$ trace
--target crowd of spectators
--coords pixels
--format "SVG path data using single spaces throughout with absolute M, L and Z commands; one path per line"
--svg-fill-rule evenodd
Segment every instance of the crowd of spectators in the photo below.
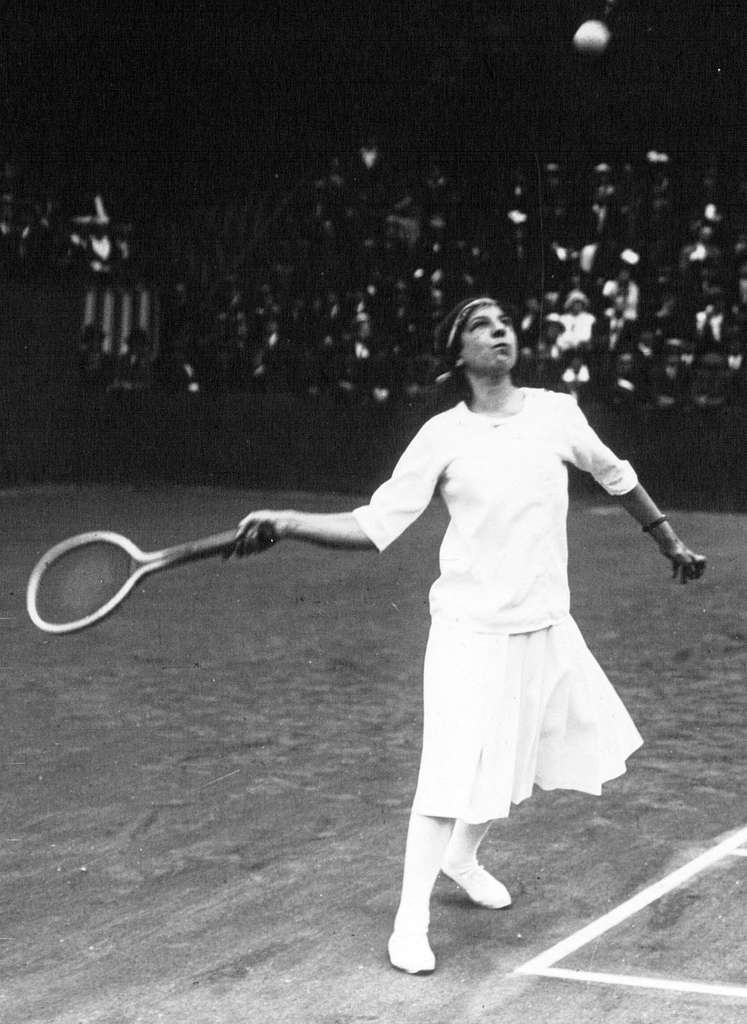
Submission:
M 238 199 L 183 212 L 175 223 L 151 226 L 157 242 L 162 314 L 158 347 L 141 344 L 142 358 L 154 362 L 142 379 L 155 386 L 198 393 L 249 390 L 295 392 L 384 405 L 428 391 L 444 372 L 444 355 L 434 343 L 433 328 L 453 303 L 469 294 L 496 294 L 514 303 L 521 350 L 515 376 L 520 383 L 567 391 L 581 403 L 601 402 L 648 408 L 716 408 L 747 403 L 747 169 L 718 161 L 681 159 L 653 149 L 628 162 L 599 162 L 496 159 L 475 173 L 456 160 L 407 159 L 373 139 L 330 159 L 322 171 L 256 190 Z M 84 259 L 93 274 L 110 274 L 114 261 L 128 261 L 128 228 L 114 237 L 99 196 L 93 214 L 55 222 L 53 206 L 14 207 L 6 193 L 0 227 L 4 260 L 44 253 L 63 262 Z
M 160 377 L 168 386 L 210 390 L 255 389 L 329 394 L 383 404 L 428 390 L 444 371 L 443 355 L 434 344 L 433 329 L 452 303 L 469 294 L 499 294 L 516 305 L 521 349 L 516 375 L 521 383 L 567 391 L 581 403 L 599 401 L 629 406 L 714 408 L 747 402 L 747 173 L 713 163 L 697 168 L 652 149 L 635 164 L 538 162 L 495 166 L 474 176 L 432 158 L 421 167 L 396 167 L 386 149 L 371 141 L 355 152 L 332 158 L 323 173 L 264 196 L 263 203 L 215 208 L 190 221 L 189 248 L 173 253 L 179 273 L 167 299 Z

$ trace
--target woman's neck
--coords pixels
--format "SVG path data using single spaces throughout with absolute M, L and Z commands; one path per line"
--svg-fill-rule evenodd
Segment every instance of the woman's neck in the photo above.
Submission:
M 523 403 L 523 391 L 515 386 L 508 375 L 495 380 L 487 380 L 483 378 L 473 378 L 469 380 L 471 396 L 467 404 L 471 411 L 475 413 L 489 415 L 510 415 L 520 410 Z

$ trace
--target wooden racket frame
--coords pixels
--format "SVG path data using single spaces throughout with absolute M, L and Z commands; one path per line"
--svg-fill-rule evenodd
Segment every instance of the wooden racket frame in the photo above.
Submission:
M 133 542 L 123 535 L 109 531 L 92 531 L 76 535 L 57 544 L 48 550 L 32 569 L 27 586 L 26 605 L 28 614 L 32 622 L 42 631 L 58 635 L 76 632 L 99 622 L 112 613 L 125 599 L 143 578 L 153 573 L 220 554 L 229 555 L 234 545 L 237 533 L 234 529 L 156 551 L 144 552 Z M 60 557 L 79 547 L 96 542 L 105 542 L 115 544 L 131 558 L 131 573 L 117 592 L 97 610 L 84 617 L 68 623 L 51 623 L 44 620 L 37 610 L 36 604 L 40 583 L 48 567 Z

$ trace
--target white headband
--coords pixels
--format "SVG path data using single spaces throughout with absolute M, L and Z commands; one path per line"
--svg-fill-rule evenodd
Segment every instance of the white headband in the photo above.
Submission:
M 446 344 L 446 350 L 450 349 L 458 331 L 461 327 L 471 310 L 480 305 L 495 305 L 495 300 L 486 296 L 481 298 L 477 298 L 467 303 L 459 313 L 455 319 L 448 336 Z

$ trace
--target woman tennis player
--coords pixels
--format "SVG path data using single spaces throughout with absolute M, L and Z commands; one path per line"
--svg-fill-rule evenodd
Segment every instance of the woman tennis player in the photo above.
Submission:
M 633 468 L 604 445 L 570 396 L 514 385 L 510 374 L 517 358 L 517 337 L 508 305 L 489 297 L 459 302 L 438 329 L 455 374 L 467 385 L 467 399 L 426 422 L 403 453 L 390 479 L 377 489 L 367 505 L 345 514 L 263 510 L 250 513 L 239 524 L 236 542 L 238 555 L 263 546 L 259 531 L 268 523 L 279 540 L 288 538 L 341 548 L 385 549 L 424 511 L 437 491 L 451 516 L 440 550 L 440 575 L 430 591 L 431 627 L 425 656 L 423 738 L 420 767 L 407 836 L 401 897 L 387 949 L 392 966 L 410 973 L 432 972 L 436 961 L 428 940 L 430 896 L 440 870 L 453 879 L 476 905 L 498 909 L 512 902 L 506 887 L 477 863 L 477 850 L 493 820 L 507 817 L 511 806 L 531 796 L 534 785 L 599 794 L 603 783 L 624 773 L 628 756 L 643 742 L 627 711 L 585 643 L 569 611 L 566 524 L 568 503 L 567 462 L 589 473 L 650 534 L 682 583 L 702 575 L 706 560 L 688 549 L 638 481 Z

